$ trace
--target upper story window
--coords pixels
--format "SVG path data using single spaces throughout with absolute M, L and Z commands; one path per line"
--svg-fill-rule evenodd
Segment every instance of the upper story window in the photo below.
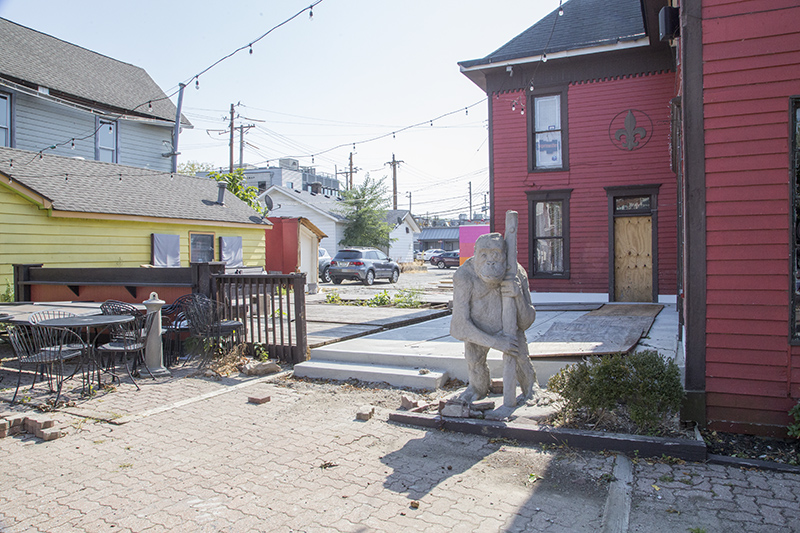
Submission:
M 113 163 L 118 163 L 117 122 L 98 118 L 96 129 L 96 160 Z
M 558 92 L 535 92 L 531 95 L 530 116 L 531 137 L 530 141 L 531 147 L 530 163 L 531 171 L 564 170 L 568 169 L 568 156 L 566 97 L 566 90 Z
M 4 93 L 0 93 L 0 146 L 5 147 L 11 147 L 11 95 Z

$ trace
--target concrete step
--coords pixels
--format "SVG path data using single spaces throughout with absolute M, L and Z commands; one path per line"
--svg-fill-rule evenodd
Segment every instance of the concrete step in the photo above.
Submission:
M 330 345 L 318 347 L 311 350 L 311 361 L 348 363 L 370 366 L 381 366 L 393 368 L 403 368 L 416 371 L 420 369 L 434 369 L 438 371 L 447 373 L 450 377 L 466 380 L 468 375 L 466 359 L 461 352 L 451 355 L 447 354 L 413 353 L 413 348 L 408 348 L 404 346 L 408 341 L 398 341 L 396 351 L 392 349 L 393 343 L 378 347 L 388 351 L 371 350 L 369 346 L 364 350 L 356 350 L 352 344 L 335 343 Z M 502 360 L 496 361 L 490 359 L 489 364 L 492 370 L 502 372 Z
M 469 380 L 467 363 L 459 342 L 456 351 L 446 343 L 440 343 L 436 346 L 427 346 L 435 343 L 421 343 L 420 350 L 430 348 L 440 353 L 431 353 L 415 352 L 414 347 L 406 346 L 407 341 L 398 341 L 384 340 L 381 348 L 386 351 L 355 349 L 352 340 L 311 349 L 311 362 L 333 362 L 368 366 L 380 366 L 394 368 L 402 368 L 415 372 L 422 368 L 427 369 L 434 369 L 447 375 L 448 379 L 452 378 L 467 382 Z M 568 365 L 581 361 L 584 356 L 560 357 L 538 357 L 533 359 L 539 385 L 545 388 L 550 377 Z M 491 350 L 486 358 L 492 378 L 501 378 L 503 371 L 503 361 L 501 352 Z M 397 349 L 392 350 L 394 342 Z
M 312 360 L 294 365 L 294 376 L 320 379 L 346 380 L 355 378 L 362 381 L 373 382 L 385 382 L 393 386 L 427 390 L 434 390 L 441 387 L 446 381 L 448 377 L 446 372 L 425 369 L 425 373 L 420 373 L 420 369 L 403 367 L 324 360 Z

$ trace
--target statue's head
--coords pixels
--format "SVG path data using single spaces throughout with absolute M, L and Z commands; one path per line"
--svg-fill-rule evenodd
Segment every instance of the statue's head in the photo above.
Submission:
M 492 285 L 497 285 L 504 279 L 507 268 L 507 246 L 504 238 L 498 233 L 490 233 L 479 236 L 475 244 L 475 251 L 474 256 L 475 266 L 475 270 L 478 276 L 485 282 Z

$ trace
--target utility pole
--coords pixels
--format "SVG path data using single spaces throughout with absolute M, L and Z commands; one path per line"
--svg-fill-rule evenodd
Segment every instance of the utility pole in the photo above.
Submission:
M 412 210 L 412 194 L 410 191 L 406 193 L 409 201 L 409 212 L 413 211 Z
M 472 191 L 471 180 L 469 183 L 469 213 L 468 220 L 471 221 L 473 216 L 472 211 Z
M 241 125 L 234 129 L 238 129 L 240 134 L 240 139 L 239 162 L 239 168 L 243 168 L 243 147 L 244 143 L 243 140 L 243 136 L 244 132 L 254 127 L 255 127 L 254 123 L 249 125 Z
M 397 166 L 405 161 L 397 161 L 395 158 L 395 154 L 392 154 L 392 161 L 384 164 L 392 165 L 393 179 L 393 210 L 397 210 Z
M 229 167 L 229 173 L 233 174 L 234 166 L 234 130 L 235 132 L 234 123 L 235 114 L 234 104 L 232 103 L 230 107 L 230 137 L 229 148 L 230 152 Z
M 176 113 L 176 117 L 173 135 L 172 149 L 171 153 L 172 157 L 172 163 L 171 170 L 173 173 L 177 172 L 177 156 L 179 155 L 178 148 L 180 129 L 182 104 L 184 92 L 185 84 L 181 83 L 179 85 L 179 90 L 178 103 Z
M 353 188 L 353 152 L 350 152 L 349 161 L 349 185 L 348 190 L 352 190 Z
M 346 191 L 347 183 L 347 177 L 349 173 L 347 170 L 339 171 L 338 170 L 338 166 L 335 166 L 335 175 L 338 182 L 339 178 L 339 175 L 345 176 L 344 182 L 343 184 Z

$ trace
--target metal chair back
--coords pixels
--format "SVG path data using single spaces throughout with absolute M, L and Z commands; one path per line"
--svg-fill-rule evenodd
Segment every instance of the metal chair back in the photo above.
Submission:
M 148 313 L 145 317 L 137 312 L 134 319 L 130 321 L 114 325 L 114 329 L 110 341 L 95 348 L 96 352 L 102 357 L 103 354 L 121 354 L 124 358 L 124 363 L 129 377 L 138 390 L 140 389 L 133 376 L 131 369 L 131 363 L 136 367 L 141 364 L 151 377 L 155 378 L 146 363 L 144 355 L 148 336 L 153 326 L 157 313 Z M 129 313 L 119 313 L 120 315 Z M 112 373 L 116 379 L 116 374 Z
M 76 316 L 76 314 L 71 312 L 58 309 L 49 309 L 35 312 L 29 316 L 28 321 L 31 324 L 37 324 L 44 320 L 56 318 L 63 318 Z
M 24 371 L 23 366 L 27 364 L 35 365 L 36 369 L 31 387 L 33 389 L 38 374 L 46 375 L 52 392 L 54 390 L 53 384 L 55 380 L 57 395 L 55 401 L 57 403 L 61 393 L 62 385 L 65 378 L 63 364 L 65 360 L 81 357 L 88 353 L 88 346 L 78 334 L 68 328 L 50 327 L 34 325 L 13 325 L 9 331 L 9 338 L 17 358 L 19 372 L 16 390 L 11 401 L 12 405 L 16 400 Z
M 101 304 L 101 312 L 105 315 L 132 315 L 137 318 L 133 321 L 135 327 L 141 328 L 144 327 L 144 315 L 132 304 L 115 300 L 107 300 Z M 118 339 L 122 336 L 130 335 L 131 323 L 124 323 L 122 324 L 114 324 L 110 326 L 110 330 L 112 339 Z

